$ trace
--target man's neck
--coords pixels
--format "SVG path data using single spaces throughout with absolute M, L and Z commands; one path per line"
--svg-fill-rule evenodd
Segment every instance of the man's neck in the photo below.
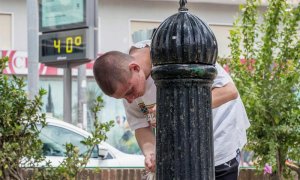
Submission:
M 135 51 L 132 55 L 140 66 L 145 75 L 146 79 L 148 79 L 149 75 L 150 77 L 152 67 L 150 55 L 150 48 L 141 48 L 143 49 L 139 49 Z
M 144 67 L 142 68 L 144 72 L 146 79 L 148 79 L 149 75 L 150 77 L 152 66 L 150 57 L 149 60 L 146 61 Z

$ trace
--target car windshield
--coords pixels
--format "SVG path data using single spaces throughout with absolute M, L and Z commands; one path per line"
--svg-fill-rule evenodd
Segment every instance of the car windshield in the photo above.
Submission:
M 88 149 L 85 145 L 80 142 L 84 140 L 84 137 L 70 130 L 64 128 L 51 125 L 49 125 L 41 129 L 41 134 L 40 132 L 39 137 L 43 143 L 43 154 L 46 156 L 65 156 L 66 151 L 65 144 L 70 143 L 79 148 L 79 152 L 81 156 L 82 155 L 88 151 Z M 97 158 L 98 156 L 97 148 L 96 146 L 93 150 L 91 157 L 93 158 Z

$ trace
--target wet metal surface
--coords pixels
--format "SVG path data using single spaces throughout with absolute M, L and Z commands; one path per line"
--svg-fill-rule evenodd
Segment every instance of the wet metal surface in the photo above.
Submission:
M 215 64 L 218 52 L 217 47 L 217 42 L 214 35 L 208 25 L 197 17 L 191 14 L 186 11 L 182 11 L 170 17 L 163 22 L 158 28 L 153 37 L 151 47 L 151 54 L 154 65 L 171 64 L 177 63 L 180 64 L 188 63 L 193 64 L 193 63 L 198 64 Z
M 197 17 L 188 13 L 185 6 L 186 1 L 181 0 L 180 5 L 179 12 L 165 20 L 156 31 L 153 37 L 151 47 L 151 55 L 154 66 L 152 70 L 152 76 L 157 87 L 157 132 L 156 179 L 161 180 L 214 180 L 213 144 L 212 113 L 211 110 L 211 85 L 216 75 L 216 70 L 214 66 L 217 55 L 217 43 L 214 35 L 207 25 Z
M 213 155 L 212 120 L 210 107 L 211 105 L 210 83 L 205 85 L 201 80 L 182 80 L 169 81 L 161 80 L 157 82 L 158 89 L 157 90 L 157 116 L 158 120 L 157 133 L 157 179 L 162 180 L 174 179 L 183 180 L 213 179 Z

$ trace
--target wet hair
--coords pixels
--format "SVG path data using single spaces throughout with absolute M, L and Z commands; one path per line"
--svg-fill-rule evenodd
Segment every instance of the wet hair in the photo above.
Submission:
M 128 82 L 126 81 L 131 77 L 131 73 L 128 66 L 131 61 L 133 61 L 133 59 L 130 55 L 117 51 L 110 51 L 97 58 L 94 64 L 93 69 L 94 77 L 98 85 L 105 94 L 109 96 L 113 95 L 117 89 L 117 85 L 120 83 Z
M 148 45 L 143 46 L 145 47 L 139 47 L 131 46 L 129 50 L 129 54 L 131 55 L 137 51 L 137 50 L 145 48 L 150 48 L 150 46 Z

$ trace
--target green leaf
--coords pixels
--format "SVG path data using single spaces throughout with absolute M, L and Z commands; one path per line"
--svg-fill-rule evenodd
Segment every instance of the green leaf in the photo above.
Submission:
M 273 164 L 274 170 L 278 171 L 277 167 L 281 166 L 281 173 L 288 175 L 290 170 L 285 167 L 284 160 L 295 154 L 299 153 L 299 139 L 300 129 L 295 127 L 300 127 L 300 65 L 299 61 L 300 57 L 300 38 L 296 31 L 300 28 L 300 8 L 299 4 L 292 6 L 281 0 L 269 0 L 267 8 L 259 9 L 259 0 L 247 0 L 245 5 L 241 6 L 240 15 L 234 23 L 234 27 L 230 32 L 230 36 L 231 60 L 226 61 L 230 68 L 231 75 L 238 89 L 246 109 L 248 116 L 251 121 L 251 127 L 247 130 L 248 140 L 247 148 L 255 152 L 257 158 L 258 166 L 263 167 L 265 163 Z M 241 58 L 245 60 L 241 63 Z

